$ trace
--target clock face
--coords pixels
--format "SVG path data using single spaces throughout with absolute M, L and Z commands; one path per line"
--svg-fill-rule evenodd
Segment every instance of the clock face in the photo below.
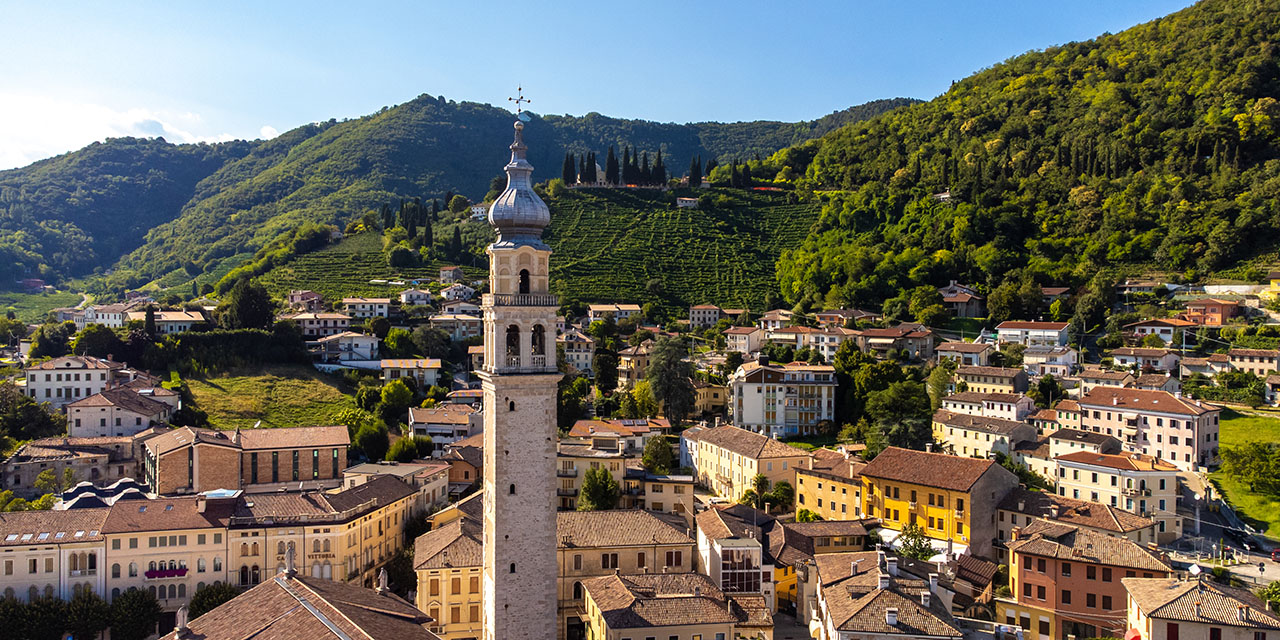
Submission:
M 518 115 L 518 119 L 523 122 L 528 122 L 531 120 L 526 112 L 521 111 Z

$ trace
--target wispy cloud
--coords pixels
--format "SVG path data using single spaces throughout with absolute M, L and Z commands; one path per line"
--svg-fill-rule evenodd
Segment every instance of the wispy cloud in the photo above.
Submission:
M 66 100 L 45 96 L 0 91 L 0 169 L 19 167 L 38 160 L 74 150 L 109 137 L 162 137 L 171 142 L 179 143 L 227 141 L 238 137 L 228 133 L 205 135 L 196 132 L 208 126 L 197 113 L 169 113 L 142 108 L 117 109 L 99 104 Z M 260 132 L 263 137 L 273 137 L 278 134 L 274 128 L 264 126 Z

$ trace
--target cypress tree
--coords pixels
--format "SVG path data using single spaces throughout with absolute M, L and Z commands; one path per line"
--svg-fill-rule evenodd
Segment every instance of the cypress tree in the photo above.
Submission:
M 639 171 L 640 181 L 643 184 L 653 184 L 648 153 L 644 151 L 643 160 Z
M 564 158 L 562 165 L 562 180 L 567 185 L 573 185 L 576 181 L 574 173 L 574 163 L 573 154 L 566 152 Z
M 589 154 L 579 155 L 578 180 L 579 183 L 586 182 L 587 180 L 586 160 Z
M 460 262 L 462 251 L 462 242 L 460 230 L 460 226 L 455 226 L 450 248 L 451 259 L 456 262 Z
M 743 163 L 740 176 L 741 184 L 742 188 L 750 188 L 752 185 L 752 179 L 750 171 L 749 164 Z
M 622 180 L 623 184 L 629 184 L 633 182 L 633 177 L 631 165 L 631 161 L 630 146 L 624 148 L 624 154 L 622 164 Z
M 656 152 L 656 157 L 652 172 L 653 181 L 655 185 L 661 185 L 666 182 L 666 171 L 662 159 L 661 149 Z
M 618 163 L 613 146 L 610 146 L 607 154 L 605 171 L 606 173 L 606 182 L 611 185 L 617 185 L 619 177 L 619 168 Z
M 432 210 L 427 210 L 424 206 L 423 241 L 423 245 L 429 249 L 433 246 L 434 242 L 433 229 L 433 225 L 435 218 L 435 201 L 433 200 Z
M 587 158 L 585 171 L 588 177 L 587 181 L 591 184 L 595 184 L 598 182 L 599 178 L 597 170 L 597 162 L 595 152 L 590 152 Z
M 706 164 L 706 168 L 701 175 L 705 176 L 710 176 L 712 171 L 717 165 L 716 161 L 713 157 L 712 159 L 708 160 Z
M 696 188 L 701 185 L 701 165 L 700 158 L 694 156 L 691 160 L 689 170 L 689 187 Z

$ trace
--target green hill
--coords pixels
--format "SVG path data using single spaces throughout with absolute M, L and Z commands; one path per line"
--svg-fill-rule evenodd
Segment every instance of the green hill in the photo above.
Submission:
M 1275 0 L 1205 0 L 1192 7 L 1120 33 L 1021 55 L 966 78 L 937 99 L 843 127 L 819 140 L 781 151 L 765 163 L 770 171 L 786 171 L 825 204 L 820 220 L 802 246 L 779 259 L 777 277 L 788 301 L 873 306 L 907 288 L 959 279 L 1006 291 L 1020 282 L 1082 285 L 1098 274 L 1156 270 L 1190 279 L 1225 270 L 1244 276 L 1258 276 L 1246 266 L 1275 251 L 1280 233 L 1280 73 L 1276 43 L 1280 37 L 1280 3 Z M 1090 299 L 1087 320 L 1097 321 L 1099 304 Z
M 567 300 L 654 303 L 670 309 L 706 302 L 760 308 L 767 293 L 774 290 L 774 262 L 783 250 L 799 245 L 819 213 L 815 205 L 787 204 L 787 194 L 720 189 L 681 192 L 686 196 L 707 194 L 720 203 L 706 208 L 673 208 L 675 193 L 638 189 L 577 189 L 547 200 L 553 216 L 546 238 L 553 250 L 552 288 Z M 394 296 L 406 285 L 370 284 L 370 280 L 436 279 L 442 260 L 410 269 L 389 268 L 378 233 L 366 233 L 345 238 L 340 243 L 293 258 L 261 275 L 260 280 L 277 298 L 293 289 L 312 289 L 333 300 L 352 295 Z M 486 228 L 482 223 L 469 223 L 475 258 L 464 266 L 469 278 L 482 279 L 487 276 L 479 239 Z

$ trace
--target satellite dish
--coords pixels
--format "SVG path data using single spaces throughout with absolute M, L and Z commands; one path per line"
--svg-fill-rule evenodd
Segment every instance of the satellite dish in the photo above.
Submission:
M 529 122 L 531 119 L 526 112 L 521 111 L 517 116 L 520 121 L 525 122 Z
M 1188 571 L 1192 576 L 1197 576 L 1201 573 L 1201 569 L 1198 564 L 1193 564 Z

